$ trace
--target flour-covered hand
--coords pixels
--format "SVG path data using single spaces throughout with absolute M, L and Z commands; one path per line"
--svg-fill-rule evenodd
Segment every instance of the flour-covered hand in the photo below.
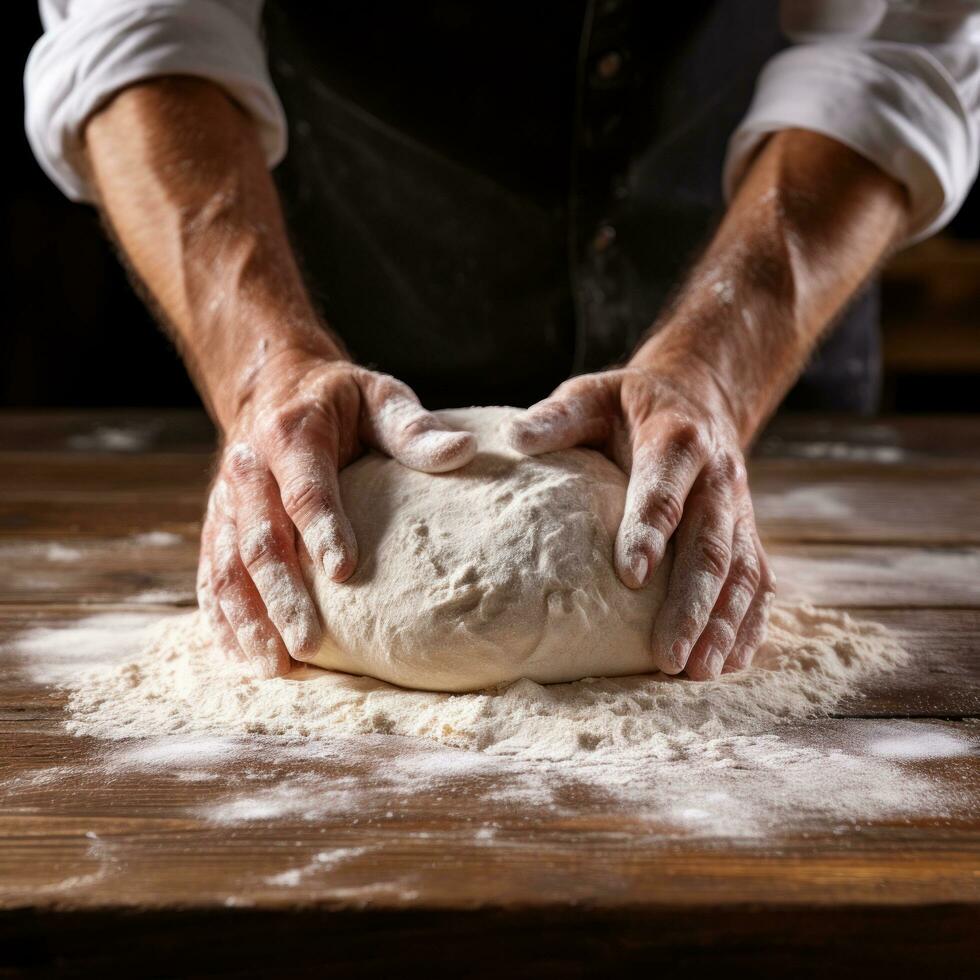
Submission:
M 764 639 L 775 583 L 757 533 L 743 457 L 735 427 L 722 399 L 709 381 L 695 371 L 684 377 L 673 371 L 629 366 L 570 379 L 513 423 L 508 437 L 517 450 L 532 455 L 583 445 L 597 447 L 617 462 L 630 476 L 625 510 L 616 540 L 614 560 L 618 575 L 629 588 L 642 588 L 665 557 L 668 541 L 673 541 L 674 553 L 666 601 L 658 614 L 652 636 L 652 664 L 671 675 L 684 671 L 693 679 L 709 679 L 749 664 Z
M 339 495 L 338 471 L 367 448 L 379 449 L 410 468 L 428 472 L 443 472 L 466 464 L 477 451 L 472 434 L 450 430 L 445 423 L 423 409 L 413 392 L 400 381 L 341 360 L 329 360 L 304 352 L 286 351 L 267 363 L 253 382 L 250 396 L 227 429 L 203 527 L 197 591 L 200 605 L 221 648 L 258 676 L 275 676 L 288 671 L 290 659 L 305 660 L 317 653 L 322 636 L 321 623 L 301 571 L 300 556 L 303 552 L 333 580 L 340 582 L 351 576 L 357 562 L 357 547 Z

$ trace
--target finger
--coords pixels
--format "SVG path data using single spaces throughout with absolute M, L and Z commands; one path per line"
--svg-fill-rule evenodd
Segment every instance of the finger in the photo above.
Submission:
M 236 638 L 219 606 L 212 590 L 212 582 L 211 563 L 206 551 L 210 544 L 205 544 L 202 536 L 202 554 L 199 563 L 197 585 L 198 604 L 208 626 L 213 642 L 225 660 L 234 663 L 245 663 L 245 655 L 239 646 Z
M 732 546 L 732 560 L 727 578 L 704 631 L 694 646 L 685 669 L 688 676 L 696 680 L 713 679 L 720 675 L 732 651 L 739 629 L 760 584 L 761 574 L 751 527 L 751 518 L 743 518 L 736 523 Z
M 371 374 L 360 383 L 365 402 L 363 441 L 386 453 L 407 467 L 424 472 L 439 473 L 456 469 L 471 461 L 477 452 L 476 438 L 472 433 L 452 429 L 447 423 L 423 408 L 418 399 L 408 386 L 388 376 Z
M 357 562 L 357 548 L 353 531 L 342 507 L 337 476 L 337 439 L 328 419 L 315 417 L 302 427 L 274 423 L 263 432 L 261 450 L 279 489 L 282 507 L 299 532 L 311 560 L 334 581 L 342 582 L 353 573 Z
M 217 603 L 247 660 L 250 671 L 256 677 L 268 678 L 286 673 L 289 668 L 289 656 L 277 632 L 269 619 L 264 605 L 240 558 L 238 551 L 238 536 L 234 525 L 229 521 L 217 528 L 212 563 L 212 576 L 213 590 Z
M 653 656 L 655 664 L 666 673 L 677 674 L 686 667 L 692 649 L 704 630 L 727 577 L 730 565 L 734 527 L 731 496 L 727 485 L 721 478 L 705 469 L 696 481 L 675 537 L 675 556 L 669 579 L 667 597 L 657 616 L 653 631 Z
M 250 447 L 240 444 L 229 449 L 226 455 L 226 468 L 234 499 L 235 522 L 238 532 L 238 548 L 241 560 L 259 593 L 268 615 L 292 657 L 298 660 L 307 659 L 316 653 L 322 641 L 322 630 L 317 612 L 302 575 L 294 544 L 294 527 L 283 507 L 278 487 L 267 466 Z
M 728 672 L 744 668 L 750 665 L 755 655 L 766 640 L 771 607 L 775 597 L 775 579 L 761 545 L 756 537 L 757 556 L 760 562 L 761 576 L 760 583 L 743 620 L 731 652 L 726 662 L 724 670 Z
M 625 506 L 614 548 L 614 563 L 620 579 L 630 588 L 641 588 L 661 563 L 667 544 L 682 519 L 685 503 L 703 465 L 703 451 L 701 439 L 694 428 L 681 427 L 667 432 L 641 428 L 636 435 Z
M 507 423 L 504 434 L 511 447 L 527 456 L 562 450 L 585 444 L 599 444 L 608 437 L 610 414 L 603 404 L 602 392 L 606 390 L 588 375 L 564 383 L 548 398 L 530 407 L 520 416 Z

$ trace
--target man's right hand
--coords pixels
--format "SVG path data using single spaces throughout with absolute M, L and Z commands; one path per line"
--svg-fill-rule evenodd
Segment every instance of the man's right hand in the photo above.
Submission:
M 291 659 L 305 660 L 317 652 L 323 634 L 317 611 L 301 571 L 300 557 L 305 551 L 313 565 L 338 583 L 351 575 L 357 564 L 356 542 L 339 497 L 338 471 L 368 448 L 380 450 L 413 469 L 436 473 L 458 468 L 473 458 L 477 446 L 471 433 L 455 431 L 422 407 L 414 393 L 400 381 L 341 360 L 330 360 L 302 351 L 285 350 L 267 361 L 253 380 L 250 395 L 227 428 L 204 523 L 197 586 L 198 597 L 215 639 L 228 656 L 242 663 L 254 676 L 269 677 L 287 673 Z
M 336 581 L 346 579 L 356 567 L 356 545 L 338 493 L 338 470 L 367 448 L 375 448 L 416 469 L 433 472 L 455 469 L 471 459 L 476 449 L 472 434 L 454 432 L 424 409 L 404 383 L 350 364 L 315 312 L 290 247 L 278 199 L 254 122 L 220 87 L 202 79 L 176 76 L 150 79 L 125 88 L 90 117 L 85 130 L 88 169 L 101 207 L 129 262 L 178 345 L 223 436 L 223 447 L 204 522 L 197 597 L 219 645 L 259 676 L 275 676 L 317 650 L 323 630 L 300 568 L 301 555 Z

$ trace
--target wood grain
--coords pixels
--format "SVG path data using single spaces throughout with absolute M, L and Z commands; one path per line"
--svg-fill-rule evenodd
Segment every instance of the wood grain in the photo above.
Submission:
M 98 535 L 67 535 L 45 539 L 12 535 L 0 538 L 0 603 L 72 604 L 130 603 L 135 606 L 165 603 L 184 605 L 193 600 L 197 557 L 196 525 L 179 525 L 182 535 L 171 534 L 164 539 L 139 533 L 110 537 Z M 772 540 L 768 546 L 783 598 L 808 601 L 821 607 L 867 606 L 911 608 L 980 606 L 980 547 L 948 548 L 822 543 L 802 544 Z
M 782 824 L 748 836 L 708 835 L 580 784 L 561 785 L 548 805 L 528 806 L 510 769 L 425 779 L 394 796 L 387 773 L 402 757 L 396 739 L 355 740 L 343 761 L 262 755 L 216 762 L 205 771 L 123 764 L 132 746 L 69 736 L 63 729 L 65 694 L 36 680 L 17 644 L 30 630 L 75 628 L 85 616 L 116 612 L 170 615 L 191 603 L 200 515 L 214 434 L 200 413 L 98 413 L 0 413 L 0 976 L 86 976 L 117 971 L 163 976 L 352 975 L 444 968 L 472 975 L 630 975 L 653 965 L 669 975 L 725 970 L 762 976 L 906 976 L 942 964 L 948 978 L 975 973 L 980 915 L 980 765 L 976 751 L 894 761 L 897 770 L 934 788 L 911 813 L 840 822 L 818 809 L 789 814 Z M 788 597 L 806 596 L 889 626 L 910 650 L 910 667 L 872 684 L 826 719 L 779 729 L 787 743 L 861 755 L 891 733 L 931 733 L 958 745 L 980 744 L 980 425 L 977 419 L 852 422 L 827 418 L 781 420 L 769 429 L 751 467 L 761 524 Z M 222 814 L 251 794 L 298 781 L 321 788 L 324 801 L 345 786 L 347 804 L 222 823 Z

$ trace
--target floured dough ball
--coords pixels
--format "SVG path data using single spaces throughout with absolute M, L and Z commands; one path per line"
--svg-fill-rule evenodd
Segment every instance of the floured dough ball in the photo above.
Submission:
M 643 590 L 630 590 L 619 581 L 612 566 L 612 546 L 625 503 L 626 475 L 600 453 L 584 448 L 526 458 L 506 445 L 500 427 L 520 411 L 510 408 L 473 408 L 438 412 L 452 427 L 475 432 L 480 449 L 471 463 L 456 471 L 435 475 L 416 472 L 378 453 L 367 454 L 340 473 L 341 498 L 359 544 L 359 566 L 352 577 L 340 585 L 319 574 L 312 582 L 327 637 L 313 663 L 333 670 L 372 676 L 408 688 L 455 692 L 478 690 L 527 678 L 544 683 L 651 672 L 651 626 L 665 594 L 667 561 Z

